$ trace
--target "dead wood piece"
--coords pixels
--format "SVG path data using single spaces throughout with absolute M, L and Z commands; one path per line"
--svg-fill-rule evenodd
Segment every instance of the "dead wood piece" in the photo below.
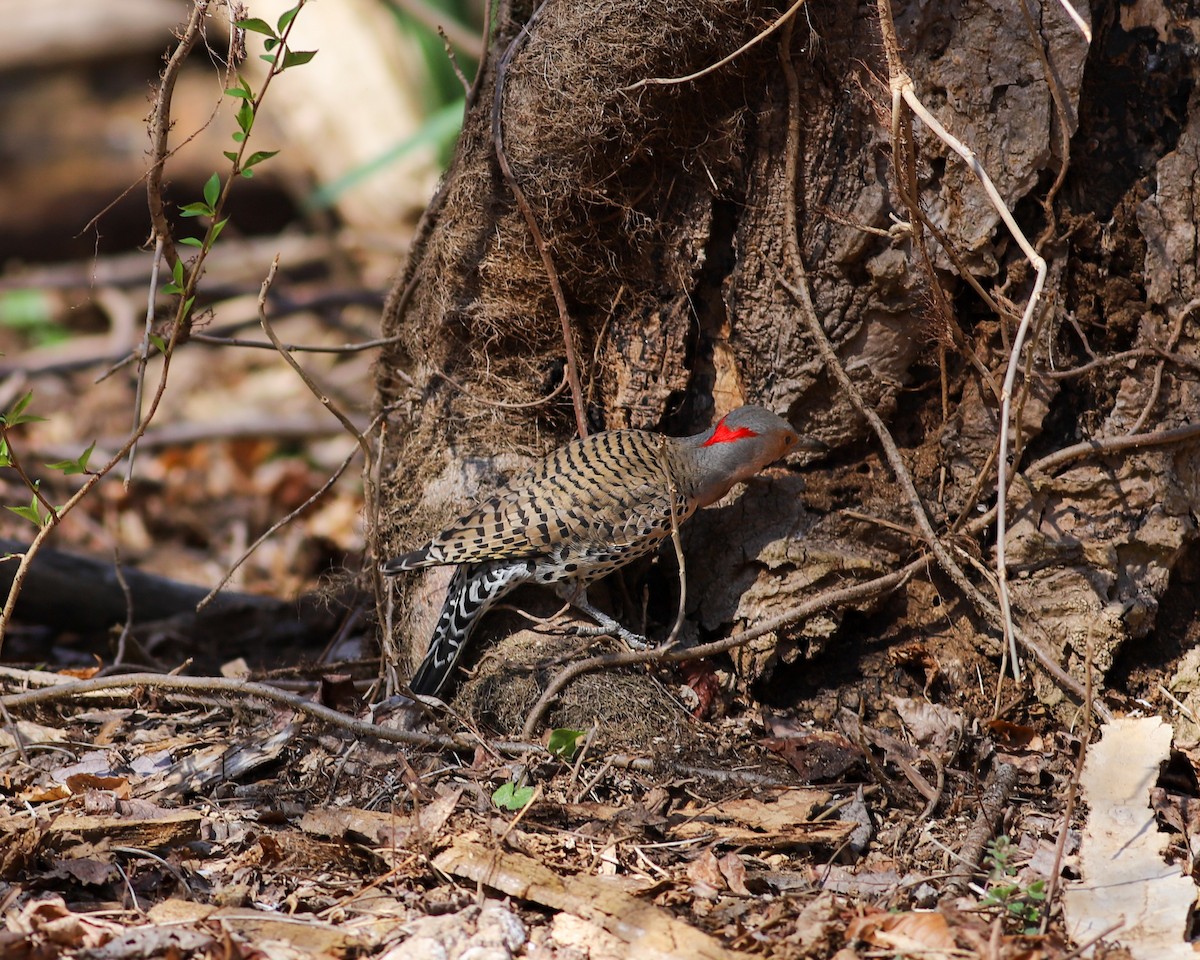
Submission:
M 198 840 L 203 816 L 198 812 L 189 810 L 165 811 L 162 817 L 140 818 L 64 814 L 55 818 L 50 824 L 44 842 L 59 849 L 80 839 L 93 843 L 106 840 L 112 845 L 145 849 L 160 849 L 178 846 Z M 27 825 L 25 818 L 12 818 L 21 820 Z
M 1015 765 L 1000 763 L 992 771 L 980 801 L 980 810 L 959 851 L 959 860 L 943 893 L 942 900 L 956 898 L 964 893 L 983 856 L 988 841 L 992 836 L 1018 778 L 1019 770 Z
M 678 957 L 692 957 L 698 960 L 731 960 L 749 955 L 726 948 L 712 937 L 678 920 L 665 910 L 645 902 L 626 892 L 619 883 L 608 878 L 582 875 L 562 876 L 530 857 L 489 847 L 473 832 L 457 838 L 452 846 L 435 857 L 433 864 L 439 870 L 557 910 L 565 911 L 597 924 L 629 945 L 632 955 L 644 960 L 673 960 Z
M 48 549 L 40 551 L 31 566 L 15 610 L 16 618 L 27 624 L 32 623 L 79 632 L 103 630 L 127 620 L 126 598 L 111 562 Z M 131 592 L 134 624 L 151 623 L 186 614 L 196 619 L 195 606 L 207 594 L 206 588 L 182 583 L 124 566 L 122 572 Z M 303 600 L 299 605 L 272 597 L 228 592 L 219 596 L 208 616 L 242 614 L 257 622 L 259 613 L 294 624 L 305 623 L 322 635 L 330 627 L 316 605 Z M 0 563 L 0 595 L 10 590 L 16 563 Z M 28 546 L 20 541 L 0 537 L 0 553 L 22 554 Z

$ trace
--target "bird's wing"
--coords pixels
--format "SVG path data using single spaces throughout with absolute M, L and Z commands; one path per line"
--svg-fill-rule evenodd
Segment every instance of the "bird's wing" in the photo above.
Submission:
M 665 469 L 657 459 L 649 460 L 630 443 L 617 444 L 610 434 L 598 434 L 556 450 L 533 469 L 517 477 L 444 530 L 421 550 L 405 556 L 409 563 L 396 569 L 437 564 L 454 564 L 499 559 L 531 558 L 610 546 L 617 552 L 648 537 L 659 537 L 670 530 L 669 485 Z M 678 519 L 686 519 L 687 509 L 683 496 L 676 492 Z

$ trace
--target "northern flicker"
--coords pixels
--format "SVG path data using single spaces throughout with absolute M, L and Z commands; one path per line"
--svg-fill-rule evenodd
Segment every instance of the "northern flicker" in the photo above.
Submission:
M 656 549 L 671 532 L 672 498 L 677 523 L 724 496 L 734 484 L 747 479 L 794 448 L 800 437 L 785 420 L 759 406 L 743 406 L 729 413 L 712 428 L 690 437 L 674 438 L 639 430 L 613 430 L 570 442 L 504 486 L 419 549 L 383 563 L 385 575 L 442 564 L 458 564 L 426 654 L 409 685 L 414 693 L 437 696 L 445 687 L 480 617 L 505 594 L 526 583 L 554 584 L 558 593 L 610 631 L 634 643 L 638 638 L 586 603 L 586 585 Z

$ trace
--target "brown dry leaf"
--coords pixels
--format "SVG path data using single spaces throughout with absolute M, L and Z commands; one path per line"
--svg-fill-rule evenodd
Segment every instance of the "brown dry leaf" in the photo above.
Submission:
M 956 942 L 946 919 L 942 914 L 934 912 L 889 914 L 876 913 L 856 918 L 848 925 L 847 938 L 852 941 L 858 940 L 878 948 L 899 951 L 909 956 L 944 956 L 946 952 L 955 950 Z
M 725 888 L 725 881 L 716 857 L 711 848 L 704 851 L 687 865 L 686 872 L 688 878 L 691 883 L 691 892 L 696 896 L 708 899 L 716 899 L 720 891 Z
M 151 906 L 147 913 L 148 918 L 156 924 L 165 925 L 174 925 L 198 921 L 205 919 L 219 908 L 215 906 L 176 898 L 169 898 Z
M 742 798 L 726 801 L 718 805 L 689 804 L 668 817 L 668 832 L 677 839 L 716 836 L 719 842 L 768 848 L 815 844 L 825 846 L 839 846 L 856 826 L 838 821 L 807 822 L 817 809 L 829 802 L 832 795 L 824 791 L 797 788 L 787 790 L 768 801 L 751 798 Z
M 317 807 L 306 812 L 299 822 L 301 830 L 312 835 L 335 840 L 345 840 L 387 847 L 404 845 L 416 832 L 429 841 L 436 838 L 455 809 L 462 793 L 460 787 L 447 791 L 420 809 L 415 817 L 404 816 L 350 807 L 344 808 Z
M 760 741 L 763 746 L 781 756 L 806 783 L 825 782 L 846 779 L 848 773 L 864 762 L 861 751 L 844 736 L 834 731 L 822 731 L 798 736 L 766 738 Z
M 102 668 L 104 664 L 97 662 L 95 666 L 84 668 L 66 668 L 55 671 L 58 675 L 67 676 L 79 680 L 92 679 Z
M 28 903 L 15 915 L 10 915 L 6 918 L 10 930 L 69 948 L 95 948 L 101 946 L 123 931 L 121 924 L 90 915 L 73 913 L 60 896 L 55 895 L 48 898 Z
M 1189 838 L 1189 847 L 1194 848 L 1196 839 L 1200 834 L 1200 802 L 1197 798 L 1183 795 L 1156 786 L 1151 792 L 1151 807 L 1163 823 Z
M 65 731 L 26 720 L 8 721 L 0 731 L 0 749 L 13 749 L 18 746 L 17 737 L 19 736 L 21 746 L 36 743 L 55 743 L 67 740 L 68 736 Z M 17 736 L 13 736 L 14 727 Z
M 42 839 L 48 826 L 47 821 L 33 818 L 27 815 L 0 818 L 0 879 L 15 879 L 25 870 L 34 859 L 41 845 Z
M 130 793 L 128 780 L 124 777 L 114 776 L 103 776 L 87 773 L 82 773 L 69 776 L 66 781 L 66 786 L 75 794 L 85 794 L 85 804 L 88 803 L 88 795 L 98 793 L 106 794 L 115 800 L 118 796 L 123 799 L 128 798 Z M 99 812 L 90 808 L 88 812 Z
M 358 954 L 365 945 L 361 939 L 340 926 L 320 922 L 310 915 L 285 916 L 247 909 L 221 909 L 210 915 L 209 921 L 218 923 L 224 929 L 260 948 L 268 941 L 280 941 L 300 951 L 303 957 L 319 956 L 343 957 Z
M 1027 750 L 1039 752 L 1045 749 L 1044 740 L 1032 727 L 1013 723 L 1002 719 L 994 719 L 987 722 L 987 728 L 993 735 L 999 745 L 1008 750 Z
M 941 674 L 940 664 L 924 642 L 914 641 L 893 649 L 889 650 L 888 657 L 894 663 L 903 667 L 920 667 L 924 674 L 923 692 L 928 693 L 932 685 Z
M 736 853 L 731 851 L 718 861 L 718 865 L 730 891 L 739 896 L 747 897 L 752 895 L 746 884 L 746 870 L 743 861 Z
M 686 661 L 678 667 L 682 682 L 696 694 L 696 705 L 691 711 L 692 716 L 698 719 L 708 716 L 713 703 L 720 693 L 720 683 L 712 664 L 707 661 Z
M 889 699 L 916 742 L 939 751 L 945 750 L 948 745 L 961 739 L 965 729 L 965 721 L 961 714 L 947 707 L 921 700 L 890 695 Z
M 58 784 L 48 787 L 33 787 L 24 791 L 19 795 L 19 799 L 32 803 L 45 803 L 65 799 L 71 796 L 71 790 L 64 784 Z

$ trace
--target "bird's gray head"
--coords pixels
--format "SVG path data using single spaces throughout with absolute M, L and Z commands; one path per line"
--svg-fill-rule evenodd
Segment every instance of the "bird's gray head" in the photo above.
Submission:
M 695 492 L 700 506 L 708 505 L 722 498 L 734 484 L 749 479 L 767 465 L 779 459 L 798 445 L 800 438 L 788 422 L 765 408 L 754 405 L 746 405 L 734 410 L 721 419 L 710 429 L 687 439 L 695 466 Z

